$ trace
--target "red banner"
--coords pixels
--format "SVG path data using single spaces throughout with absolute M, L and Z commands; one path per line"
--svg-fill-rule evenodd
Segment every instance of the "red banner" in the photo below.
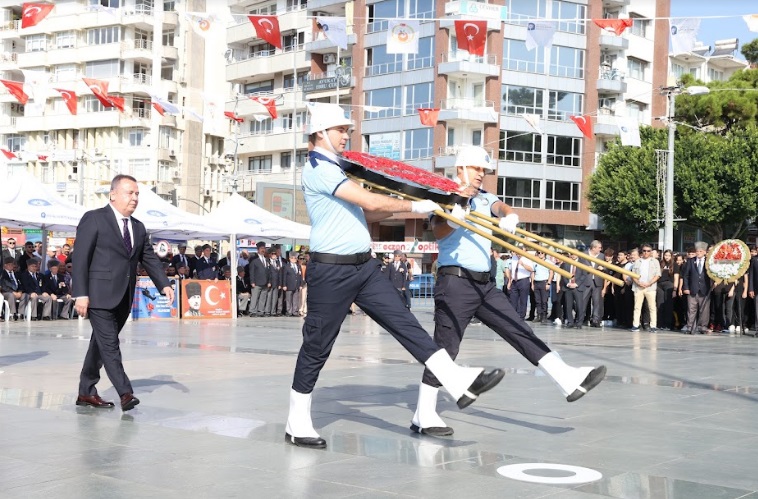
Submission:
M 231 297 L 230 283 L 225 280 L 214 281 L 210 280 L 181 280 L 182 294 L 181 301 L 182 319 L 198 319 L 231 318 Z

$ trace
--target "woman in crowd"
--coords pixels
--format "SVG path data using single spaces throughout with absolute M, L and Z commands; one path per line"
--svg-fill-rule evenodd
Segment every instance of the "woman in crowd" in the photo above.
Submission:
M 657 282 L 657 294 L 656 301 L 658 309 L 658 323 L 659 329 L 666 330 L 671 330 L 674 326 L 674 298 L 675 294 L 674 279 L 674 269 L 675 265 L 672 251 L 667 249 L 663 253 L 663 255 L 660 261 L 661 276 Z

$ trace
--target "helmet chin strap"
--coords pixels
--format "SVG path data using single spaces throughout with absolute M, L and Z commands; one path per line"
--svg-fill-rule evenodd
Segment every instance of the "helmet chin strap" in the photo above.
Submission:
M 331 141 L 328 134 L 328 130 L 324 129 L 326 130 L 319 131 L 318 133 L 321 137 L 327 144 L 328 145 L 328 149 L 332 152 L 337 156 L 339 156 L 339 154 L 336 150 Z

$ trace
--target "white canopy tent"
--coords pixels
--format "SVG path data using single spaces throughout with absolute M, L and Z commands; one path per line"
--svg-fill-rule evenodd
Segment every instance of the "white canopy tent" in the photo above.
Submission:
M 272 240 L 285 239 L 310 239 L 310 226 L 294 222 L 276 215 L 252 203 L 237 193 L 233 193 L 230 198 L 224 201 L 208 215 L 204 217 L 208 224 L 221 227 L 230 227 L 230 232 L 234 233 L 237 238 L 241 237 Z
M 46 185 L 30 174 L 24 172 L 16 174 L 12 177 L 0 177 L 0 225 L 13 228 L 38 228 L 51 231 L 74 231 L 86 210 L 84 207 L 63 199 L 55 193 Z

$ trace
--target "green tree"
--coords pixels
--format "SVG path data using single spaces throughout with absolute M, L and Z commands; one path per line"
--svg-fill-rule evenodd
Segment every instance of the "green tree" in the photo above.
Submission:
M 741 52 L 748 62 L 754 65 L 758 65 L 758 38 L 752 41 L 742 45 Z
M 741 236 L 748 225 L 758 214 L 758 131 L 755 126 L 729 132 L 725 135 L 698 132 L 680 127 L 675 144 L 675 215 L 686 220 L 687 224 L 699 227 L 714 240 Z M 656 181 L 657 163 L 655 149 L 667 149 L 667 130 L 642 127 L 641 132 L 642 148 L 623 147 L 618 141 L 610 145 L 607 153 L 603 155 L 595 172 L 590 179 L 588 195 L 591 210 L 601 216 L 608 232 L 614 236 L 640 241 L 653 239 L 662 222 L 658 222 L 658 190 Z
M 676 98 L 676 120 L 707 131 L 720 133 L 724 135 L 734 128 L 745 128 L 755 124 L 758 116 L 758 69 L 737 71 L 728 81 L 714 81 L 707 85 L 710 90 L 709 94 L 693 95 L 683 93 Z M 689 75 L 684 75 L 682 82 L 685 87 L 694 85 L 703 86 L 705 85 Z

